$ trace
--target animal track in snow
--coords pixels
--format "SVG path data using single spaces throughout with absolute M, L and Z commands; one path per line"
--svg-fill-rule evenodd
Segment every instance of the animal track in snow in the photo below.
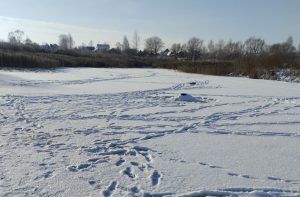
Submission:
M 288 183 L 299 184 L 299 182 L 295 180 L 287 180 L 276 177 L 270 176 L 268 176 L 267 179 L 269 180 L 276 181 L 280 181 Z
M 228 172 L 227 174 L 231 176 L 239 176 L 239 174 L 238 173 Z
M 208 168 L 219 170 L 226 172 L 227 175 L 234 177 L 239 177 L 249 179 L 256 179 L 256 178 L 249 175 L 245 175 L 234 172 L 229 171 L 228 173 L 228 170 L 219 166 L 213 165 L 211 165 L 207 163 L 203 162 L 199 162 L 200 165 L 210 167 Z

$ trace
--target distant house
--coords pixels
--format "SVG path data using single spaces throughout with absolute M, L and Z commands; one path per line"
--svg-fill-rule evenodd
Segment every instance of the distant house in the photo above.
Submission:
M 110 45 L 108 44 L 97 44 L 96 50 L 99 51 L 106 51 L 110 49 Z
M 89 46 L 85 48 L 89 51 L 94 51 L 95 49 L 95 47 L 91 46 Z
M 95 51 L 95 47 L 91 46 L 81 46 L 77 48 L 82 52 L 94 52 Z
M 171 55 L 171 51 L 168 49 L 165 50 L 160 53 L 161 57 L 162 56 L 166 57 Z
M 56 44 L 51 44 L 49 45 L 51 49 L 55 50 L 59 48 L 60 47 Z
M 118 48 L 111 48 L 108 52 L 108 53 L 115 54 L 121 54 L 121 50 Z
M 50 49 L 50 45 L 48 44 L 44 44 L 39 46 L 41 47 L 39 48 L 46 49 Z
M 40 45 L 41 48 L 51 50 L 51 49 L 54 50 L 58 49 L 60 47 L 56 44 L 49 44 L 45 43 L 47 44 Z

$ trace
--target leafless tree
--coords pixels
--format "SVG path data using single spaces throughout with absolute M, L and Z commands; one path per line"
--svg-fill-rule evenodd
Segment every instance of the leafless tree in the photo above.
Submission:
M 72 34 L 65 35 L 67 34 L 63 34 L 59 36 L 59 45 L 61 49 L 72 49 L 74 45 L 75 42 L 74 41 L 71 35 Z
M 274 44 L 270 46 L 269 50 L 270 54 L 276 54 L 278 56 L 287 55 L 291 55 L 296 49 L 293 45 L 293 38 L 290 36 L 285 42 L 281 43 Z
M 285 49 L 287 53 L 291 53 L 295 51 L 296 49 L 293 45 L 293 39 L 290 35 L 284 44 L 283 42 L 283 44 Z
M 122 44 L 123 47 L 123 51 L 125 51 L 129 49 L 130 49 L 129 40 L 128 42 L 127 36 L 124 36 L 123 41 L 123 46 Z
M 238 42 L 234 42 L 230 40 L 229 40 L 225 46 L 224 47 L 224 54 L 227 58 L 231 59 L 236 57 L 242 54 L 243 48 L 243 43 L 239 41 Z
M 182 47 L 180 43 L 174 43 L 173 45 L 172 43 L 171 50 L 171 51 L 175 58 L 177 59 L 178 54 L 181 52 L 182 52 Z
M 181 45 L 181 51 L 187 52 L 187 44 L 185 43 Z
M 215 48 L 214 41 L 210 40 L 207 46 L 209 53 L 214 53 L 216 49 Z
M 223 52 L 225 45 L 225 41 L 223 39 L 219 40 L 215 45 L 215 48 L 218 53 L 219 54 Z
M 175 43 L 173 44 L 172 44 L 171 48 L 171 52 L 175 54 L 178 54 L 181 50 L 181 44 L 179 43 Z
M 140 42 L 140 38 L 137 32 L 135 31 L 133 36 L 132 45 L 133 49 L 134 49 L 138 50 Z
M 145 41 L 145 50 L 151 53 L 156 55 L 164 46 L 164 44 L 162 40 L 160 40 L 162 39 L 156 36 L 152 36 L 154 37 L 147 38 Z
M 9 42 L 13 44 L 18 44 L 22 43 L 23 39 L 24 33 L 23 31 L 18 29 L 19 30 L 12 31 L 14 32 L 9 32 L 8 37 Z
M 265 45 L 265 41 L 259 38 L 251 37 L 245 41 L 245 50 L 246 54 L 251 55 L 256 55 L 261 54 L 264 50 Z
M 32 45 L 33 43 L 31 39 L 27 37 L 24 42 L 25 45 Z
M 94 46 L 94 42 L 91 40 L 90 39 L 89 46 L 89 47 L 93 47 Z
M 121 51 L 123 47 L 121 43 L 119 42 L 116 43 L 116 48 Z
M 203 48 L 203 42 L 204 44 L 203 40 L 200 39 L 195 37 L 193 37 L 189 39 L 187 43 L 187 50 L 190 55 L 190 56 L 193 62 L 194 61 L 195 61 L 196 56 L 200 53 L 201 53 L 201 52 Z

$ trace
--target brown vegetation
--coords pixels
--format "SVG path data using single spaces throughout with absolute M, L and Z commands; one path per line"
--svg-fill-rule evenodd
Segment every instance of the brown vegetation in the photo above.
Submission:
M 63 48 L 57 45 L 52 48 L 46 48 L 33 43 L 29 40 L 22 42 L 20 38 L 14 38 L 15 34 L 10 37 L 11 42 L 0 42 L 0 68 L 8 67 L 21 68 L 47 68 L 47 69 L 59 67 L 117 67 L 121 68 L 146 67 L 174 69 L 185 72 L 206 74 L 213 75 L 239 75 L 248 76 L 252 78 L 261 78 L 274 79 L 276 72 L 282 69 L 287 69 L 295 75 L 299 76 L 300 70 L 300 56 L 293 45 L 292 37 L 288 38 L 286 42 L 274 44 L 269 46 L 262 39 L 251 37 L 243 43 L 230 41 L 226 42 L 221 40 L 216 43 L 210 41 L 207 47 L 203 44 L 203 40 L 195 37 L 190 39 L 186 44 L 174 43 L 171 49 L 158 53 L 158 52 L 164 44 L 159 37 L 152 37 L 147 40 L 144 51 L 140 51 L 130 48 L 127 37 L 124 37 L 124 41 L 121 47 L 103 51 L 95 51 L 93 47 L 86 47 L 72 48 L 73 41 L 71 35 L 65 36 L 67 38 Z M 152 40 L 158 41 L 153 44 L 153 50 L 150 46 Z M 140 39 L 136 36 L 136 48 Z

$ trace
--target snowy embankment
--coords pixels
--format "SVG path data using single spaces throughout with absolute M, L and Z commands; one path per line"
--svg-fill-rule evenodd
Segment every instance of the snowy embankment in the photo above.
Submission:
M 39 73 L 14 71 L 0 71 L 0 196 L 166 196 L 300 196 L 300 84 L 271 81 L 187 74 L 173 71 L 154 69 L 82 69 L 78 68 Z

